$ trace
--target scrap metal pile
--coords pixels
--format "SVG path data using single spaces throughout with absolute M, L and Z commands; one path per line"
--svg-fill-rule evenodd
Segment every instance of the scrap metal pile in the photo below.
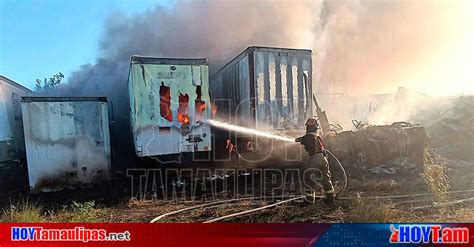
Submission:
M 431 144 L 439 154 L 451 159 L 462 159 L 470 162 L 474 161 L 473 143 L 474 139 L 474 97 L 464 96 L 454 100 L 454 101 L 451 107 L 442 112 L 439 117 L 427 124 L 427 133 L 431 140 Z
M 366 167 L 370 168 L 395 159 L 402 157 L 409 159 L 413 163 L 422 163 L 426 137 L 424 126 L 413 126 L 408 123 L 403 123 L 399 122 L 391 125 L 375 126 L 369 126 L 363 129 L 356 131 L 346 131 L 336 134 L 326 136 L 326 142 L 330 150 L 339 157 L 344 164 L 349 166 Z

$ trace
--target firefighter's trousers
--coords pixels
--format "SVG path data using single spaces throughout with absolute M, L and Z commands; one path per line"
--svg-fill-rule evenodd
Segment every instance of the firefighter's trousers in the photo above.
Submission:
M 329 163 L 326 157 L 321 153 L 317 154 L 311 155 L 309 157 L 309 167 L 314 168 L 320 169 L 321 173 L 321 182 L 320 182 L 324 190 L 324 194 L 326 194 L 335 193 L 333 185 L 331 179 L 331 174 L 329 168 Z

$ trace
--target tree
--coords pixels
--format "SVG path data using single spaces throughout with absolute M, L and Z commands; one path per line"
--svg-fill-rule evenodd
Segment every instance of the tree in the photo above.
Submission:
M 46 90 L 55 88 L 59 86 L 64 78 L 64 75 L 60 72 L 58 72 L 48 79 L 46 78 L 42 79 L 44 80 L 36 79 L 35 90 L 37 91 L 42 90 Z

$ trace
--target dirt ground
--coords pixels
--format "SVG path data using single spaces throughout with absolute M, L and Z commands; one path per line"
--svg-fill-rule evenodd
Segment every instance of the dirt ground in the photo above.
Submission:
M 436 194 L 424 196 L 397 198 L 383 198 L 371 199 L 370 196 L 415 194 L 431 192 L 423 179 L 424 167 L 416 167 L 409 169 L 402 170 L 397 173 L 379 175 L 370 173 L 363 169 L 352 169 L 348 170 L 349 182 L 347 189 L 334 204 L 328 205 L 318 200 L 315 204 L 304 200 L 292 202 L 243 216 L 230 219 L 223 222 L 254 223 L 286 223 L 290 222 L 311 223 L 361 222 L 397 222 L 401 221 L 418 222 L 474 222 L 474 204 L 462 203 L 449 206 L 423 210 L 412 210 L 411 207 L 430 205 L 440 200 Z M 131 200 L 120 205 L 106 208 L 107 221 L 116 222 L 148 222 L 159 215 L 176 210 L 196 205 L 204 202 L 163 202 L 159 200 Z M 194 210 L 164 218 L 161 222 L 203 222 L 210 219 L 245 210 L 263 206 L 273 203 L 268 201 L 263 202 L 254 200 L 227 204 Z M 455 169 L 448 169 L 448 175 L 450 179 L 451 191 L 470 190 L 474 189 L 474 183 L 470 176 L 474 170 L 474 166 L 462 166 Z M 474 191 L 449 194 L 445 201 L 453 201 L 459 199 L 474 197 Z
M 404 156 L 377 166 L 365 167 L 358 164 L 344 164 L 348 177 L 347 189 L 341 193 L 333 204 L 327 204 L 318 199 L 307 198 L 290 202 L 256 212 L 225 220 L 222 222 L 255 223 L 291 223 L 296 222 L 309 223 L 359 222 L 474 222 L 474 200 L 443 206 L 443 204 L 466 198 L 474 198 L 474 165 L 468 162 L 441 158 L 432 152 L 425 151 L 423 164 L 412 163 Z M 172 200 L 163 200 L 163 196 L 151 194 L 131 194 L 131 179 L 123 173 L 121 177 L 95 187 L 46 193 L 32 194 L 25 192 L 15 192 L 0 198 L 2 210 L 0 221 L 92 222 L 149 222 L 159 215 L 188 207 L 211 202 L 218 192 L 218 200 L 246 196 L 232 191 L 234 185 L 240 188 L 246 185 L 252 189 L 269 188 L 283 178 L 253 177 L 259 170 L 254 167 L 236 176 L 221 176 L 217 179 L 226 183 L 229 187 L 219 187 L 212 191 L 199 191 L 193 195 L 198 199 L 191 198 Z M 279 202 L 283 199 L 276 197 L 263 200 L 245 200 L 196 209 L 163 218 L 160 222 L 202 222 L 222 216 Z M 342 174 L 334 160 L 330 160 L 333 180 L 337 191 L 343 184 Z M 258 169 L 269 168 L 278 170 L 293 169 L 305 169 L 301 164 L 273 163 Z M 286 190 L 279 188 L 272 192 L 277 195 L 302 195 L 297 189 Z M 438 205 L 434 208 L 414 209 L 418 206 Z M 173 180 L 165 182 L 167 186 L 178 184 Z M 254 178 L 250 186 L 247 181 L 248 176 Z M 201 180 L 208 184 L 209 176 Z M 388 198 L 388 196 L 405 195 L 401 197 Z M 268 191 L 263 190 L 264 195 L 269 196 Z
M 449 191 L 470 190 L 441 197 L 429 187 L 426 178 L 428 168 L 422 165 L 401 167 L 394 172 L 382 173 L 364 168 L 347 165 L 348 187 L 333 204 L 326 204 L 319 200 L 314 203 L 310 200 L 299 200 L 245 215 L 229 219 L 221 222 L 252 223 L 325 223 L 350 222 L 474 222 L 474 203 L 468 202 L 414 211 L 412 207 L 431 205 L 442 202 L 450 202 L 455 200 L 474 197 L 474 182 L 471 178 L 474 171 L 474 165 L 464 162 L 449 161 L 445 170 L 448 180 L 442 183 L 449 183 Z M 92 188 L 31 195 L 27 194 L 12 196 L 3 205 L 2 221 L 36 221 L 59 222 L 149 222 L 157 216 L 176 210 L 209 202 L 201 200 L 189 201 L 190 200 L 166 201 L 148 196 L 144 198 L 131 198 L 129 181 L 125 179 Z M 166 217 L 158 222 L 202 222 L 218 217 L 279 202 L 281 198 L 264 200 L 248 200 L 201 208 Z M 399 198 L 371 198 L 374 196 L 401 195 L 426 193 L 430 195 L 410 196 Z M 339 187 L 341 174 L 333 168 L 333 179 Z M 19 216 L 22 210 L 36 216 Z M 25 200 L 32 207 L 22 209 Z M 229 199 L 223 196 L 218 199 Z

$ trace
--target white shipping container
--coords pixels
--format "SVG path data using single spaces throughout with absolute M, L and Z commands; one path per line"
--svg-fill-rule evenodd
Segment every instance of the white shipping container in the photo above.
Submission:
M 107 102 L 105 97 L 23 97 L 21 103 L 23 117 L 28 169 L 29 184 L 32 191 L 51 191 L 60 190 L 65 188 L 78 187 L 108 180 L 111 176 L 110 142 L 108 116 Z
M 25 87 L 5 77 L 0 76 L 0 162 L 3 162 L 20 158 L 24 153 L 24 143 L 21 114 L 20 99 L 23 96 L 31 95 L 32 91 Z
M 210 126 L 207 122 L 211 115 L 211 108 L 209 94 L 209 86 L 208 63 L 207 59 L 188 59 L 160 58 L 133 56 L 131 61 L 128 86 L 129 90 L 131 115 L 130 116 L 135 151 L 138 157 L 177 154 L 189 152 L 204 152 L 211 151 L 211 133 Z

